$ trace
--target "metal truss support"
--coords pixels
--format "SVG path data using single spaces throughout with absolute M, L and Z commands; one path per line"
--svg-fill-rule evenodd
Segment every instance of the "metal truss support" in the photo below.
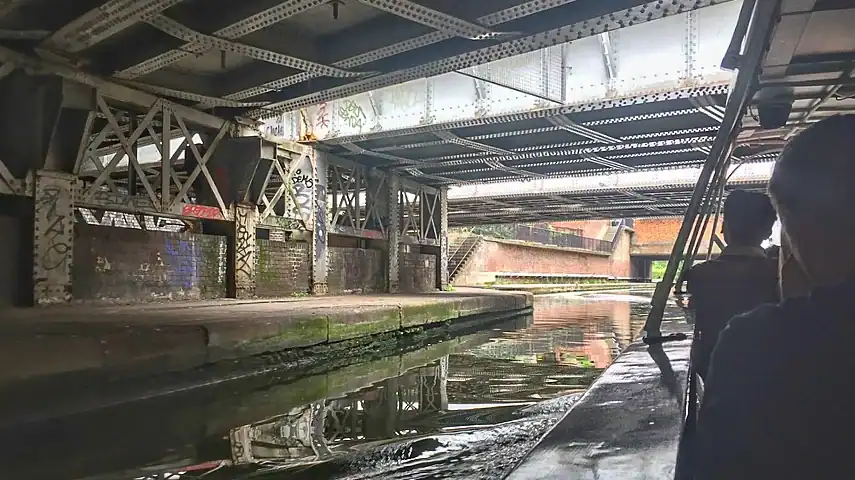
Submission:
M 399 201 L 399 197 L 401 189 L 400 177 L 391 172 L 386 178 L 385 187 L 385 199 L 386 212 L 385 212 L 387 253 L 385 265 L 387 284 L 387 293 L 394 293 L 398 291 L 400 282 L 399 271 L 399 253 L 401 234 L 401 214 Z
M 500 35 L 485 27 L 421 5 L 407 0 L 358 0 L 362 3 L 386 12 L 426 26 L 447 34 L 471 40 L 484 40 L 491 39 Z
M 48 61 L 24 55 L 5 47 L 0 47 L 0 61 L 9 62 L 34 74 L 56 75 L 75 83 L 77 87 L 86 86 L 97 89 L 102 96 L 130 105 L 146 109 L 150 108 L 157 102 L 162 100 L 155 95 L 86 74 L 68 65 Z M 208 128 L 216 130 L 224 127 L 227 131 L 236 130 L 237 125 L 218 117 L 181 104 L 170 104 L 170 108 L 189 122 Z
M 419 410 L 423 412 L 435 412 L 447 410 L 448 406 L 447 380 L 448 376 L 448 356 L 443 356 L 435 365 L 419 368 Z
M 72 298 L 72 276 L 74 209 L 74 200 L 77 183 L 76 179 L 72 174 L 39 170 L 35 176 L 34 221 L 33 240 L 33 269 L 34 303 L 38 305 L 44 305 L 70 302 Z
M 731 149 L 745 109 L 757 78 L 757 72 L 767 46 L 768 39 L 778 16 L 779 0 L 767 0 L 757 2 L 753 9 L 745 7 L 740 14 L 741 19 L 751 17 L 750 26 L 745 41 L 744 52 L 739 61 L 739 68 L 732 92 L 729 97 L 721 127 L 716 136 L 705 164 L 700 173 L 680 229 L 676 239 L 662 280 L 658 283 L 651 303 L 652 307 L 644 327 L 645 338 L 655 339 L 662 336 L 660 328 L 666 305 L 676 278 L 678 266 L 690 252 L 686 249 L 690 234 L 697 221 L 703 222 L 701 207 L 704 197 L 715 195 L 715 182 L 711 182 L 714 173 L 726 159 Z
M 212 164 L 223 159 L 218 153 L 218 147 L 226 137 L 229 125 L 222 124 L 215 135 L 211 135 L 203 145 L 197 145 L 196 133 L 189 119 L 182 114 L 183 110 L 166 101 L 156 100 L 142 115 L 118 110 L 109 104 L 97 90 L 94 95 L 96 105 L 85 126 L 82 143 L 73 162 L 73 173 L 88 180 L 81 188 L 77 203 L 84 206 L 129 212 L 223 220 L 232 219 L 231 203 L 235 201 L 225 179 L 214 179 Z M 123 170 L 127 171 L 129 184 L 121 187 L 114 175 Z M 140 155 L 144 137 L 152 151 L 145 162 Z M 93 128 L 95 116 L 104 119 L 98 129 Z M 183 152 L 184 158 L 179 169 L 176 165 Z M 176 146 L 171 142 L 181 140 Z M 141 194 L 136 196 L 137 187 Z
M 318 295 L 326 294 L 328 290 L 327 280 L 328 258 L 328 238 L 327 185 L 329 162 L 326 152 L 313 150 L 311 156 L 311 170 L 314 181 L 313 190 L 313 209 L 311 221 L 312 237 L 311 244 L 311 290 L 313 294 Z
M 439 207 L 434 220 L 439 226 L 439 253 L 436 264 L 436 276 L 437 288 L 443 291 L 447 289 L 449 280 L 448 275 L 449 248 L 448 239 L 448 187 L 442 187 L 438 193 L 438 199 Z
M 111 0 L 89 11 L 58 30 L 44 42 L 47 47 L 73 53 L 78 52 L 93 45 L 106 38 L 113 35 L 139 21 L 157 13 L 165 10 L 181 2 L 183 0 L 141 0 L 137 1 L 117 0 Z
M 361 165 L 345 159 L 336 158 L 329 163 L 330 181 L 328 188 L 328 197 L 332 202 L 330 210 L 330 231 L 334 233 L 379 239 L 384 237 L 385 231 L 383 216 L 386 210 L 384 190 L 385 176 L 378 171 L 372 171 Z
M 311 73 L 333 77 L 355 77 L 365 75 L 365 73 L 353 72 L 339 68 L 321 64 L 279 53 L 200 33 L 193 30 L 163 15 L 155 15 L 146 21 L 152 26 L 170 35 L 190 44 L 200 44 L 207 48 L 215 48 L 219 50 L 236 53 L 257 60 L 271 63 L 298 70 L 306 71 Z
M 333 66 L 341 68 L 354 68 L 409 51 L 429 46 L 454 37 L 452 34 L 432 30 L 427 33 L 392 45 L 335 62 Z M 546 10 L 570 3 L 575 0 L 530 0 L 525 2 L 517 3 L 508 8 L 479 17 L 474 21 L 479 25 L 488 27 L 499 25 L 542 12 Z M 302 72 L 261 85 L 230 94 L 228 98 L 238 100 L 249 98 L 270 91 L 278 91 L 290 86 L 316 78 L 317 74 Z M 430 77 L 432 74 L 421 74 L 414 78 Z M 286 107 L 281 111 L 290 111 L 294 108 Z M 429 119 L 432 115 L 428 114 L 424 118 Z M 309 102 L 305 105 L 309 105 L 316 102 Z M 326 0 L 318 0 L 324 4 Z M 400 83 L 398 80 L 391 83 Z
M 235 298 L 252 298 L 255 293 L 256 259 L 257 248 L 256 241 L 256 227 L 258 219 L 258 210 L 254 204 L 234 204 L 234 255 L 230 260 L 233 276 Z
M 654 1 L 635 6 L 532 35 L 522 35 L 512 41 L 498 43 L 433 62 L 369 77 L 337 87 L 273 103 L 265 107 L 266 112 L 285 112 L 366 92 L 427 77 L 436 76 L 494 62 L 515 56 L 523 55 L 563 43 L 586 39 L 598 34 L 632 27 L 656 20 L 682 14 L 688 11 L 708 7 L 716 3 L 710 0 L 693 1 L 685 0 L 670 0 L 666 1 Z M 551 3 L 542 1 L 522 4 L 514 7 L 514 12 L 504 13 L 504 18 L 495 23 L 477 22 L 487 27 L 509 21 L 509 17 L 521 15 L 525 10 L 522 5 L 532 8 L 530 3 L 538 4 L 542 7 Z M 282 88 L 308 78 L 295 76 L 266 84 L 267 89 Z M 340 68 L 350 68 L 367 62 L 360 60 L 359 62 L 343 61 Z M 595 40 L 592 45 L 597 56 L 602 57 L 601 47 Z M 247 93 L 239 92 L 227 97 L 236 100 L 246 97 Z M 375 61 L 379 55 L 365 54 L 361 56 Z M 618 74 L 623 75 L 628 68 L 622 67 Z M 264 115 L 261 110 L 250 115 Z M 418 47 L 425 47 L 427 42 L 422 42 Z M 399 44 L 396 53 L 403 50 Z M 626 25 L 631 18 L 632 26 Z M 258 95 L 257 91 L 253 89 L 253 94 Z M 683 39 L 674 37 L 678 42 Z
M 249 17 L 237 21 L 227 26 L 213 32 L 212 36 L 223 39 L 232 40 L 246 36 L 266 27 L 275 24 L 300 13 L 324 4 L 328 0 L 285 0 L 278 4 L 272 6 Z M 117 76 L 124 79 L 130 79 L 145 75 L 175 63 L 187 57 L 204 53 L 209 47 L 206 43 L 195 41 L 184 44 L 180 48 L 169 51 L 119 72 Z
M 410 181 L 401 180 L 399 200 L 400 217 L 401 221 L 400 228 L 401 238 L 405 243 L 438 246 L 440 234 L 438 218 L 439 206 L 439 189 Z

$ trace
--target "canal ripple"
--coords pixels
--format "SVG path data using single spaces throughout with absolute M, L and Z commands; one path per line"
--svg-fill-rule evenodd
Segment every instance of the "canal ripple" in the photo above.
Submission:
M 373 478 L 396 479 L 454 478 L 465 479 L 496 479 L 508 472 L 552 425 L 556 423 L 600 373 L 641 330 L 650 298 L 638 292 L 611 292 L 607 294 L 559 294 L 536 297 L 534 315 L 416 350 L 279 385 L 273 384 L 253 392 L 218 393 L 205 400 L 162 402 L 155 408 L 118 409 L 83 426 L 64 426 L 79 430 L 78 446 L 58 449 L 52 466 L 27 464 L 14 478 L 169 478 L 184 479 L 257 478 L 358 480 Z
M 523 328 L 506 330 L 476 346 L 451 354 L 399 377 L 383 381 L 328 403 L 324 436 L 332 453 L 327 461 L 300 466 L 268 465 L 253 473 L 263 478 L 360 480 L 372 478 L 399 479 L 453 478 L 468 479 L 496 479 L 508 472 L 552 425 L 557 422 L 598 375 L 642 328 L 650 297 L 625 294 L 551 295 L 536 298 L 533 320 Z M 380 398 L 392 399 L 394 408 Z

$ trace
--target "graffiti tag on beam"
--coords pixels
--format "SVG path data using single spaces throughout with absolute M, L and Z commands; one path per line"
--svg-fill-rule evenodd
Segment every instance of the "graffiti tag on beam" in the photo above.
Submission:
M 77 221 L 83 223 L 90 225 L 121 228 L 125 228 L 138 230 L 166 232 L 184 232 L 188 227 L 186 223 L 180 220 L 150 215 L 136 215 L 127 213 L 112 211 L 106 211 L 99 213 L 88 208 L 77 207 L 78 212 Z
M 181 215 L 196 218 L 214 220 L 223 220 L 224 218 L 219 208 L 210 206 L 193 204 L 183 204 L 182 208 Z

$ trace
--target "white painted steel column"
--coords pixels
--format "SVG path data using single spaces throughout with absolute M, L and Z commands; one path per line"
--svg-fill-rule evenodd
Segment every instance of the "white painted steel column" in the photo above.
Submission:
M 436 277 L 437 287 L 441 290 L 446 290 L 448 287 L 449 276 L 448 267 L 449 255 L 448 232 L 448 187 L 441 187 L 438 193 L 439 210 L 438 214 L 439 218 L 437 223 L 439 227 L 438 240 L 440 249 L 437 261 L 437 272 Z
M 233 269 L 235 292 L 235 298 L 252 298 L 255 294 L 256 262 L 257 251 L 256 228 L 258 220 L 258 212 L 256 206 L 251 204 L 235 204 L 233 214 L 235 231 Z
M 398 291 L 400 282 L 399 271 L 399 260 L 401 228 L 400 221 L 400 205 L 399 201 L 400 191 L 400 179 L 397 175 L 389 173 L 386 179 L 386 202 L 387 210 L 385 213 L 387 248 L 386 265 L 387 289 L 387 293 L 395 293 Z
M 34 253 L 33 261 L 34 301 L 35 305 L 44 305 L 70 302 L 72 298 L 72 276 L 74 235 L 73 231 L 74 221 L 74 201 L 77 185 L 77 181 L 74 175 L 58 172 L 39 170 L 35 176 L 34 219 L 33 241 Z
M 328 263 L 328 228 L 327 195 L 328 159 L 325 152 L 314 150 L 311 156 L 311 161 L 313 177 L 313 210 L 310 224 L 312 232 L 311 249 L 311 290 L 313 294 L 320 295 L 328 293 L 327 277 Z

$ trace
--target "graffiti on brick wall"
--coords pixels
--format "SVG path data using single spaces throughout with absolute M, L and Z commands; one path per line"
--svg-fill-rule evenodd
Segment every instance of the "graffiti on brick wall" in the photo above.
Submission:
M 187 289 L 192 289 L 197 278 L 197 269 L 196 254 L 193 242 L 185 239 L 166 238 L 165 243 L 164 250 L 167 263 L 176 274 L 170 278 L 175 279 L 177 285 Z
M 254 252 L 255 248 L 255 231 L 254 220 L 251 216 L 252 212 L 246 208 L 236 208 L 235 239 L 235 277 L 239 289 L 244 288 L 251 288 L 255 264 Z
M 188 230 L 188 225 L 183 221 L 175 219 L 150 215 L 136 215 L 122 212 L 108 211 L 99 212 L 88 208 L 77 208 L 78 216 L 76 221 L 91 225 L 122 228 L 150 231 L 171 232 L 176 233 Z

